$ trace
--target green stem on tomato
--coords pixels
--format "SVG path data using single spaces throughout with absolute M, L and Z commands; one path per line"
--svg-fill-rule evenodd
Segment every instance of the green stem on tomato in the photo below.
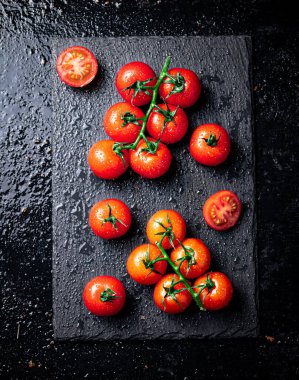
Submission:
M 171 260 L 168 254 L 164 249 L 162 246 L 162 243 L 165 237 L 169 236 L 168 235 L 167 230 L 162 236 L 159 242 L 157 243 L 156 244 L 165 259 L 169 264 L 173 270 L 177 275 L 179 277 L 179 281 L 176 283 L 183 283 L 195 301 L 200 310 L 204 311 L 206 310 L 203 305 L 200 299 L 200 295 L 201 291 L 198 293 L 196 293 L 185 278 L 180 271 L 180 267 L 176 266 Z
M 145 131 L 147 122 L 150 115 L 153 109 L 155 108 L 158 94 L 158 91 L 161 84 L 165 77 L 167 77 L 167 71 L 169 67 L 170 63 L 170 56 L 168 56 L 165 61 L 164 65 L 157 81 L 155 85 L 149 88 L 153 90 L 153 93 L 150 105 L 145 115 L 142 119 L 143 120 L 141 129 L 134 143 L 128 144 L 126 144 L 116 143 L 113 149 L 119 155 L 121 155 L 121 151 L 124 150 L 128 150 L 130 149 L 135 150 L 140 140 L 144 139 L 148 145 L 150 143 L 149 142 L 145 135 Z M 159 144 L 159 139 L 158 142 Z

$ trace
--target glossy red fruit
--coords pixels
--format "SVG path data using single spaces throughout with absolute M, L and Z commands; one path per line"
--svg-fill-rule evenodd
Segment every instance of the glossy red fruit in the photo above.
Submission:
M 98 316 L 111 316 L 115 315 L 119 313 L 123 307 L 125 303 L 126 297 L 125 289 L 121 281 L 114 277 L 110 276 L 97 276 L 88 282 L 84 289 L 83 296 L 83 300 L 86 307 L 90 312 Z
M 140 140 L 135 150 L 130 150 L 130 164 L 133 170 L 137 173 L 143 177 L 150 179 L 154 179 L 160 177 L 165 174 L 168 170 L 171 164 L 172 156 L 167 146 L 160 142 L 155 153 L 151 153 L 143 150 L 147 148 L 147 144 L 144 140 Z M 149 138 L 150 143 L 156 141 Z
M 159 89 L 159 93 L 162 99 L 168 103 L 177 106 L 184 108 L 190 107 L 196 103 L 200 96 L 201 92 L 201 84 L 199 79 L 195 72 L 191 70 L 186 69 L 182 68 L 173 68 L 168 71 L 168 73 L 173 78 L 166 77 L 161 85 Z
M 126 204 L 120 200 L 112 198 L 110 199 L 106 199 L 96 203 L 92 208 L 90 212 L 89 219 L 89 224 L 94 233 L 98 236 L 104 239 L 110 239 L 117 238 L 124 235 L 130 228 L 132 220 L 130 210 Z
M 121 102 L 115 104 L 108 109 L 104 117 L 104 128 L 109 137 L 115 141 L 120 142 L 133 143 L 136 139 L 140 131 L 142 124 L 142 120 L 139 120 L 144 117 L 143 111 L 129 103 L 125 102 Z
M 90 83 L 95 77 L 97 73 L 98 69 L 98 64 L 96 59 L 92 52 L 86 48 L 81 46 L 73 46 L 68 48 L 61 52 L 57 59 L 56 64 L 57 73 L 62 81 L 68 85 L 74 87 L 83 87 Z
M 202 290 L 200 295 L 200 299 L 204 307 L 208 310 L 218 310 L 223 308 L 227 306 L 232 298 L 233 292 L 233 288 L 231 282 L 227 276 L 222 273 L 218 272 L 211 272 L 199 278 L 195 282 L 193 286 L 195 292 L 198 293 Z
M 142 62 L 136 61 L 125 64 L 117 73 L 116 80 L 116 86 L 119 93 L 124 100 L 136 106 L 142 106 L 149 103 L 151 100 L 153 91 L 148 89 L 149 95 L 142 90 L 138 91 L 135 85 L 135 89 L 133 88 L 135 83 L 138 87 L 142 81 L 145 86 L 153 87 L 156 84 L 157 80 L 155 73 L 150 66 Z
M 158 261 L 154 264 L 150 264 L 155 260 L 163 257 L 159 249 L 155 245 L 151 244 L 144 244 L 135 248 L 131 253 L 128 258 L 127 263 L 127 269 L 130 276 L 133 280 L 140 284 L 145 285 L 151 285 L 156 283 L 162 276 L 166 272 L 167 266 L 167 262 L 163 260 L 164 261 Z
M 210 227 L 214 229 L 219 231 L 223 231 L 233 227 L 236 224 L 240 217 L 242 207 L 241 202 L 236 194 L 231 191 L 227 190 L 223 190 L 218 192 L 217 192 L 208 198 L 204 205 L 203 210 L 203 215 L 206 222 Z
M 211 166 L 216 166 L 224 162 L 227 158 L 229 156 L 231 144 L 229 135 L 225 129 L 219 125 L 215 124 L 205 124 L 196 128 L 192 135 L 190 143 L 190 152 L 193 158 L 198 162 L 204 165 Z
M 184 283 L 179 283 L 173 286 L 173 284 L 179 280 L 179 277 L 175 274 L 167 274 L 159 280 L 155 287 L 154 292 L 154 301 L 157 307 L 163 311 L 169 314 L 176 314 L 181 313 L 191 304 L 192 298 L 191 294 L 189 292 L 185 287 Z M 170 292 L 174 291 L 173 298 L 170 294 L 166 289 L 170 289 Z M 175 291 L 182 289 L 186 289 L 176 293 Z
M 146 231 L 147 236 L 149 241 L 153 244 L 155 244 L 160 241 L 162 235 L 166 230 L 167 228 L 171 227 L 174 235 L 173 244 L 171 244 L 167 236 L 163 239 L 162 246 L 165 249 L 170 249 L 179 245 L 179 241 L 183 241 L 185 237 L 186 233 L 186 224 L 183 218 L 177 211 L 171 210 L 160 210 L 152 215 L 147 224 Z
M 171 144 L 175 143 L 179 141 L 183 138 L 187 131 L 188 127 L 188 119 L 186 114 L 182 108 L 177 108 L 176 106 L 163 104 L 158 105 L 159 108 L 155 107 L 151 113 L 148 120 L 146 128 L 148 132 L 153 138 L 158 139 L 167 144 Z
M 170 258 L 176 265 L 180 267 L 180 271 L 185 278 L 189 279 L 193 279 L 198 277 L 205 273 L 209 268 L 211 260 L 210 250 L 208 249 L 201 239 L 189 238 L 182 241 L 182 245 L 178 245 L 171 253 Z
M 88 156 L 88 162 L 91 169 L 96 176 L 105 179 L 115 179 L 121 176 L 128 169 L 129 163 L 129 154 L 125 149 L 123 152 L 123 159 L 113 151 L 113 146 L 115 142 L 111 140 L 102 140 L 95 143 L 90 149 Z

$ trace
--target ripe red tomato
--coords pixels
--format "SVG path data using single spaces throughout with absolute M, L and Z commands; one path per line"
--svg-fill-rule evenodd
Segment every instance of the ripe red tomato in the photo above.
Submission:
M 138 144 L 135 150 L 130 150 L 130 164 L 132 168 L 135 172 L 143 177 L 150 179 L 154 179 L 160 177 L 165 174 L 168 170 L 171 164 L 172 156 L 167 146 L 160 142 L 155 153 L 152 153 L 142 150 L 147 148 L 147 143 L 142 139 Z M 153 139 L 149 138 L 150 143 L 155 141 Z
M 120 312 L 123 307 L 125 303 L 126 297 L 125 289 L 121 281 L 114 277 L 110 276 L 97 276 L 88 282 L 84 289 L 83 296 L 83 300 L 86 307 L 90 312 L 98 316 L 112 316 Z
M 182 261 L 182 263 L 180 267 L 180 271 L 184 277 L 189 279 L 193 279 L 200 276 L 208 270 L 210 265 L 211 257 L 209 249 L 205 245 L 202 240 L 194 238 L 188 238 L 182 242 L 183 247 L 180 245 L 173 250 L 170 256 L 171 259 L 178 267 Z
M 190 304 L 192 300 L 192 297 L 188 290 L 186 289 L 183 283 L 174 284 L 180 279 L 176 274 L 167 274 L 159 280 L 154 289 L 154 301 L 157 307 L 163 311 L 167 313 L 172 314 L 182 313 Z M 187 290 L 180 290 L 185 289 Z
M 219 125 L 215 124 L 205 124 L 196 128 L 192 135 L 190 143 L 190 152 L 193 158 L 198 162 L 204 165 L 211 166 L 216 166 L 224 162 L 227 158 L 230 152 L 230 139 L 228 134 L 226 130 Z
M 117 74 L 116 79 L 116 86 L 119 93 L 125 101 L 129 102 L 136 106 L 142 106 L 149 103 L 151 100 L 153 92 L 152 90 L 147 90 L 147 93 L 140 88 L 140 85 L 148 86 L 151 87 L 156 85 L 157 79 L 155 73 L 150 66 L 142 62 L 135 61 L 128 63 L 121 68 Z
M 183 110 L 172 105 L 160 104 L 154 108 L 149 117 L 147 124 L 147 130 L 150 135 L 157 140 L 157 139 L 161 139 L 162 142 L 169 144 L 175 143 L 182 139 L 186 133 L 188 128 L 188 119 L 186 114 Z
M 139 120 L 145 116 L 142 110 L 134 106 L 129 103 L 123 102 L 119 103 L 115 104 L 109 108 L 104 117 L 104 128 L 109 137 L 118 142 L 133 143 L 136 139 L 140 131 L 142 124 L 142 120 Z
M 227 276 L 222 273 L 218 272 L 211 272 L 204 275 L 196 280 L 193 286 L 195 292 L 199 293 L 204 286 L 206 286 L 202 291 L 200 295 L 200 299 L 204 307 L 208 310 L 218 310 L 223 308 L 228 305 L 232 297 L 233 293 L 233 288 L 231 282 Z
M 111 198 L 103 200 L 95 204 L 92 208 L 90 212 L 89 219 L 89 224 L 94 233 L 98 236 L 104 239 L 110 239 L 117 238 L 124 235 L 129 229 L 131 225 L 132 220 L 130 210 L 126 204 L 120 200 Z
M 223 231 L 228 229 L 234 226 L 237 222 L 240 216 L 242 206 L 240 201 L 236 194 L 231 191 L 227 190 L 217 192 L 208 198 L 204 205 L 203 210 L 203 215 L 207 224 L 212 228 L 219 231 Z
M 162 276 L 166 272 L 167 266 L 167 261 L 158 261 L 154 264 L 150 263 L 157 258 L 164 258 L 160 251 L 155 245 L 151 244 L 143 244 L 134 249 L 129 256 L 127 262 L 127 269 L 130 276 L 133 280 L 140 284 L 145 285 L 151 285 L 156 283 Z
M 83 87 L 90 83 L 95 77 L 97 73 L 98 69 L 98 64 L 96 59 L 92 52 L 86 48 L 81 46 L 73 46 L 68 48 L 61 52 L 57 59 L 56 64 L 56 68 L 59 76 L 62 81 L 68 85 L 74 87 Z
M 90 149 L 88 156 L 88 162 L 91 169 L 96 176 L 105 179 L 115 179 L 122 175 L 128 168 L 129 164 L 129 154 L 125 149 L 123 152 L 123 159 L 113 151 L 113 146 L 115 142 L 111 140 L 102 140 L 95 143 Z
M 173 78 L 166 77 L 163 82 L 159 88 L 159 93 L 161 97 L 166 103 L 185 108 L 190 107 L 196 103 L 200 96 L 201 92 L 201 84 L 199 79 L 197 75 L 192 71 L 187 69 L 181 68 L 173 68 L 168 71 L 168 74 Z
M 173 210 L 160 210 L 151 216 L 147 224 L 146 232 L 149 240 L 152 244 L 159 242 L 163 233 L 165 232 L 168 227 L 172 227 L 173 235 L 173 246 L 170 242 L 167 236 L 164 239 L 161 246 L 165 249 L 170 249 L 174 246 L 179 246 L 179 241 L 183 241 L 186 233 L 186 224 L 182 216 L 177 212 Z

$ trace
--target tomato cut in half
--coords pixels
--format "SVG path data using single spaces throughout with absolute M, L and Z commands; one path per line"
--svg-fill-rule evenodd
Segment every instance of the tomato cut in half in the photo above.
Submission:
M 203 209 L 203 215 L 206 222 L 210 227 L 214 229 L 219 231 L 223 231 L 228 229 L 234 226 L 237 222 L 241 214 L 242 207 L 241 202 L 235 193 L 231 191 L 227 190 L 216 192 L 216 193 L 209 197 L 205 203 Z
M 93 53 L 86 48 L 81 46 L 73 46 L 68 48 L 61 52 L 57 59 L 56 64 L 56 68 L 59 76 L 62 81 L 68 85 L 72 87 L 83 87 L 90 83 L 95 77 L 97 73 L 98 69 L 98 63 Z

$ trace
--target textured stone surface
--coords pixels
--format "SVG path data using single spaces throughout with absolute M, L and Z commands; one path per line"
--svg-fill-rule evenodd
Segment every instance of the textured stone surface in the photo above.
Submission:
M 298 214 L 294 204 L 298 204 L 298 189 L 296 175 L 298 171 L 297 96 L 298 88 L 296 52 L 298 44 L 297 13 L 286 0 L 246 0 L 221 2 L 217 0 L 175 0 L 89 1 L 45 0 L 41 3 L 37 1 L 2 0 L 0 5 L 1 69 L 0 113 L 1 117 L 0 176 L 1 190 L 0 205 L 0 261 L 1 300 L 0 313 L 0 371 L 3 378 L 100 378 L 114 379 L 135 378 L 192 379 L 196 376 L 215 379 L 224 378 L 246 379 L 261 378 L 276 379 L 295 378 L 298 374 L 298 319 L 294 309 L 297 304 L 298 250 Z M 66 344 L 53 341 L 52 314 L 52 279 L 51 204 L 51 121 L 39 118 L 38 123 L 32 123 L 32 104 L 30 96 L 38 75 L 42 75 L 44 90 L 36 93 L 40 105 L 34 109 L 50 110 L 51 83 L 50 68 L 52 61 L 48 42 L 38 36 L 101 36 L 154 35 L 218 35 L 247 34 L 253 36 L 253 94 L 255 135 L 259 279 L 260 336 L 256 339 L 188 340 L 176 345 L 173 341 L 134 341 Z M 18 94 L 27 101 L 22 103 L 22 121 L 19 117 L 7 128 L 8 115 L 12 114 Z M 30 60 L 26 45 L 37 50 Z M 48 146 L 35 144 L 35 135 Z M 15 188 L 14 195 L 9 196 L 7 186 Z M 20 32 L 27 35 L 26 41 L 19 38 Z M 13 48 L 13 38 L 17 38 L 18 48 Z M 5 31 L 15 35 L 5 39 Z M 39 52 L 46 58 L 40 63 Z M 23 159 L 30 156 L 30 165 Z M 268 341 L 265 336 L 275 338 Z M 2 190 L 7 192 L 3 198 Z M 19 212 L 25 208 L 27 213 Z
M 53 256 L 54 328 L 55 337 L 60 339 L 167 338 L 256 336 L 257 328 L 255 256 L 254 176 L 251 115 L 250 68 L 251 47 L 250 39 L 241 37 L 139 38 L 58 39 L 54 43 L 54 57 L 66 47 L 73 45 L 84 45 L 96 54 L 101 65 L 100 79 L 89 89 L 81 91 L 70 89 L 61 83 L 55 72 L 53 100 L 54 113 L 53 144 L 53 224 L 54 252 Z M 117 181 L 104 181 L 95 177 L 89 169 L 86 160 L 89 147 L 99 139 L 107 138 L 102 123 L 105 112 L 114 103 L 121 100 L 114 85 L 114 79 L 117 72 L 125 63 L 135 60 L 147 62 L 158 74 L 166 56 L 170 51 L 173 57 L 171 67 L 187 67 L 193 69 L 201 77 L 204 90 L 202 100 L 188 111 L 190 122 L 189 132 L 183 142 L 171 147 L 174 158 L 174 162 L 168 174 L 161 179 L 153 181 L 145 180 L 131 171 Z M 228 309 L 217 313 L 198 313 L 195 307 L 179 316 L 168 316 L 155 307 L 152 297 L 153 287 L 142 287 L 129 279 L 125 266 L 127 257 L 133 248 L 146 241 L 145 232 L 146 222 L 153 213 L 164 208 L 171 208 L 180 212 L 187 221 L 188 236 L 201 237 L 211 249 L 213 259 L 212 268 L 222 271 L 232 279 L 235 290 L 234 301 Z M 128 295 L 128 301 L 123 313 L 112 319 L 98 318 L 87 313 L 82 300 L 82 291 L 88 280 L 99 274 L 115 275 L 124 282 Z M 228 130 L 233 142 L 233 151 L 227 163 L 220 168 L 208 168 L 197 164 L 191 157 L 188 150 L 190 136 L 195 127 L 206 122 L 218 122 Z M 88 213 L 93 203 L 109 197 L 115 197 L 124 200 L 132 210 L 134 223 L 129 235 L 116 241 L 104 241 L 93 234 L 88 225 Z M 201 209 L 208 196 L 221 189 L 231 189 L 238 194 L 244 205 L 244 213 L 241 221 L 236 228 L 226 233 L 217 233 L 205 225 Z

